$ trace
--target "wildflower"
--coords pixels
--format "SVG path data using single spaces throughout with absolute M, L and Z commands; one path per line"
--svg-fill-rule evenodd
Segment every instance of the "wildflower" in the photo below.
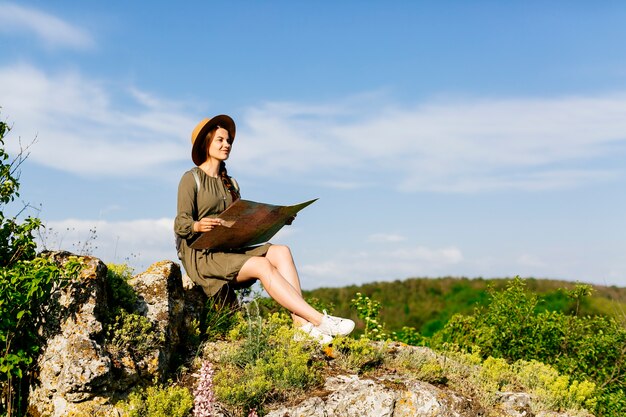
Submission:
M 193 417 L 211 417 L 213 414 L 213 408 L 215 400 L 213 388 L 213 380 L 214 369 L 210 361 L 204 361 L 201 368 L 198 384 L 194 392 L 194 402 Z

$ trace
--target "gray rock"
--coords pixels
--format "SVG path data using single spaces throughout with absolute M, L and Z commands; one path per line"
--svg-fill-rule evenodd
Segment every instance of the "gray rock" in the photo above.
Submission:
M 137 312 L 149 319 L 164 337 L 165 343 L 137 358 L 130 354 L 128 349 L 121 348 L 114 349 L 106 344 L 104 334 L 104 319 L 109 309 L 106 291 L 106 266 L 98 259 L 91 257 L 83 257 L 85 267 L 78 278 L 67 286 L 56 290 L 50 300 L 45 323 L 38 332 L 46 341 L 37 362 L 38 376 L 29 389 L 29 411 L 30 415 L 59 417 L 64 415 L 87 416 L 98 415 L 115 416 L 120 413 L 111 405 L 112 400 L 123 396 L 138 382 L 163 378 L 170 366 L 174 350 L 186 340 L 185 303 L 186 296 L 183 290 L 179 265 L 169 261 L 158 262 L 128 282 L 138 294 Z M 64 251 L 49 254 L 59 265 L 65 264 L 72 254 Z M 192 312 L 199 316 L 204 300 L 199 298 L 194 291 Z
M 86 401 L 92 398 L 109 383 L 111 376 L 111 361 L 106 352 L 99 343 L 103 327 L 101 320 L 106 297 L 105 288 L 106 267 L 100 260 L 90 257 L 84 257 L 85 266 L 78 279 L 63 288 L 55 290 L 49 304 L 47 320 L 39 331 L 42 336 L 48 337 L 38 361 L 39 377 L 31 386 L 29 392 L 29 413 L 34 414 L 58 416 L 65 415 L 66 403 Z M 65 264 L 71 255 L 67 252 L 52 253 L 53 259 L 60 264 Z
M 500 408 L 509 416 L 514 417 L 534 417 L 531 407 L 531 397 L 529 393 L 511 392 L 502 392 L 498 394 L 498 399 L 500 404 Z
M 311 397 L 294 406 L 280 406 L 267 414 L 267 417 L 329 417 L 333 416 L 384 417 L 476 417 L 489 416 L 510 417 L 535 417 L 530 409 L 531 397 L 525 393 L 500 393 L 499 402 L 492 410 L 485 410 L 475 406 L 472 399 L 463 397 L 450 390 L 440 388 L 428 383 L 394 375 L 381 376 L 377 378 L 362 378 L 356 375 L 330 377 L 325 383 L 322 396 Z M 536 417 L 574 417 L 566 413 L 540 412 Z

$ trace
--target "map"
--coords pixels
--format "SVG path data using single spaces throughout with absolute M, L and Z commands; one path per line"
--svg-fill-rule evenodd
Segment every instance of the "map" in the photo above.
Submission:
M 301 210 L 317 200 L 315 199 L 291 206 L 280 206 L 239 199 L 217 217 L 223 220 L 223 225 L 201 234 L 189 247 L 196 249 L 216 249 L 225 250 L 246 247 L 266 242 L 270 239 Z

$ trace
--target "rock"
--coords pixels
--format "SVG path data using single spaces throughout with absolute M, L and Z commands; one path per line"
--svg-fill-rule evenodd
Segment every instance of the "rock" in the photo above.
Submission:
M 133 386 L 142 381 L 162 380 L 169 370 L 175 351 L 182 342 L 186 342 L 188 325 L 185 315 L 189 315 L 188 320 L 199 319 L 206 298 L 192 290 L 190 295 L 183 291 L 180 268 L 177 264 L 169 261 L 158 262 L 128 282 L 138 294 L 137 313 L 149 319 L 158 334 L 162 336 L 163 343 L 138 357 L 132 354 L 131 347 L 115 347 L 105 341 L 105 323 L 111 300 L 107 300 L 106 283 L 107 267 L 99 260 L 92 257 L 82 257 L 85 266 L 76 280 L 54 292 L 50 300 L 46 322 L 38 332 L 46 340 L 37 363 L 37 378 L 29 386 L 28 413 L 34 416 L 116 416 L 120 414 L 111 403 L 117 398 L 124 397 Z M 61 266 L 73 255 L 68 252 L 48 253 Z M 190 302 L 190 306 L 186 308 L 186 299 Z
M 499 394 L 499 403 L 491 410 L 485 410 L 475 406 L 473 401 L 447 389 L 440 388 L 428 383 L 394 375 L 385 375 L 375 378 L 360 377 L 356 375 L 328 377 L 322 391 L 324 395 L 311 397 L 294 406 L 280 406 L 267 414 L 266 417 L 325 417 L 330 416 L 383 417 L 476 417 L 489 416 L 510 417 L 535 417 L 530 409 L 531 398 L 529 394 L 508 392 Z M 574 417 L 566 413 L 540 412 L 536 417 Z
M 196 285 L 187 274 L 183 274 L 182 277 L 182 281 L 183 287 L 185 290 L 189 290 L 196 286 Z
M 531 408 L 531 397 L 529 393 L 511 392 L 502 392 L 498 394 L 498 398 L 501 408 L 508 416 L 515 417 L 534 417 Z
M 472 400 L 461 396 L 451 391 L 442 389 L 428 383 L 419 381 L 406 381 L 405 384 L 406 389 L 399 391 L 393 415 L 395 417 L 426 416 L 431 416 L 452 417 L 481 415 L 474 408 Z
M 139 300 L 136 311 L 150 320 L 157 325 L 158 329 L 165 337 L 165 341 L 156 356 L 157 364 L 156 369 L 149 369 L 149 373 L 153 376 L 160 377 L 167 371 L 172 355 L 181 342 L 181 332 L 185 301 L 182 284 L 180 266 L 170 261 L 161 261 L 150 266 L 146 271 L 135 276 L 129 283 L 138 295 Z M 152 360 L 154 364 L 154 353 Z
M 106 297 L 105 288 L 106 267 L 100 260 L 90 257 L 84 257 L 85 266 L 79 277 L 64 288 L 54 291 L 48 307 L 48 319 L 39 332 L 48 338 L 38 361 L 39 374 L 38 379 L 29 389 L 29 413 L 37 415 L 47 415 L 58 416 L 65 415 L 67 402 L 78 402 L 88 400 L 107 385 L 111 376 L 111 360 L 99 342 L 103 328 L 102 315 Z M 53 260 L 63 265 L 71 255 L 67 252 L 52 253 Z

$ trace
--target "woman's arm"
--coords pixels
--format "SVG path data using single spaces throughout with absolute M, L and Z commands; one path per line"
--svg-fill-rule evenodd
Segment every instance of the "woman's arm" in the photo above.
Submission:
M 184 239 L 187 239 L 193 235 L 194 229 L 195 216 L 197 216 L 196 197 L 196 184 L 192 173 L 189 171 L 182 176 L 178 189 L 177 208 L 177 213 L 174 224 L 174 230 L 177 235 Z

